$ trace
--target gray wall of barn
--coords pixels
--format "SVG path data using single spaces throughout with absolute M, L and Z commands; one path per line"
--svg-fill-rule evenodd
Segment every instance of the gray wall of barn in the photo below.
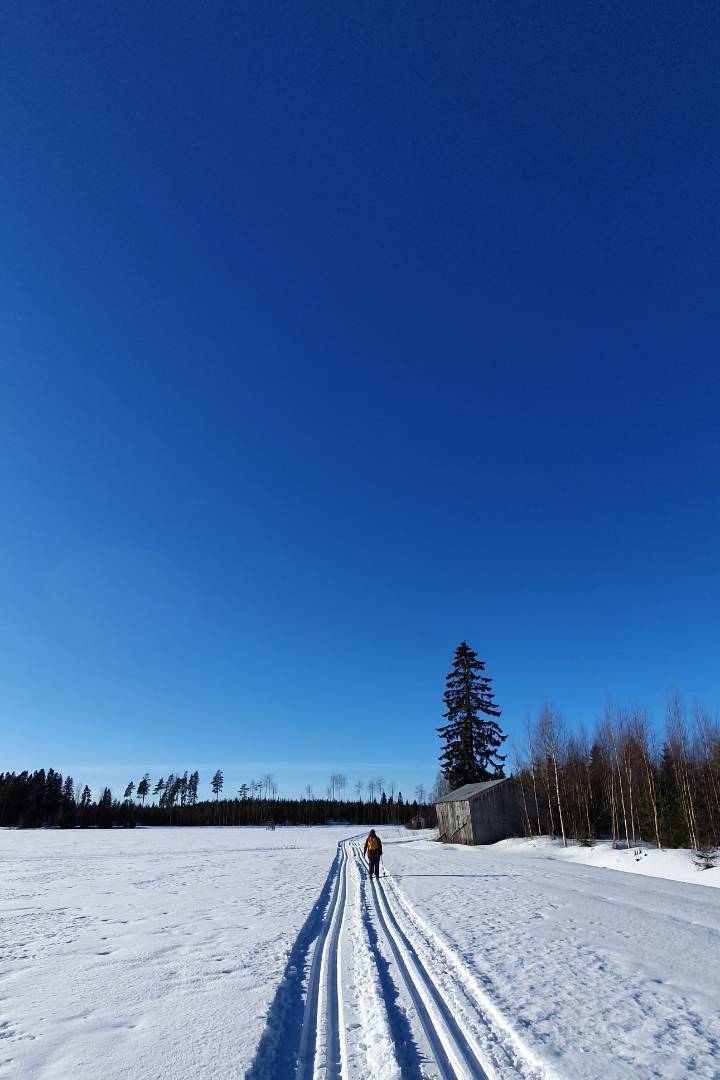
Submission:
M 453 801 L 452 802 L 438 803 L 436 807 L 439 833 L 440 838 L 446 842 L 470 844 L 474 843 L 472 829 L 469 801 Z
M 490 844 L 509 837 L 525 835 L 526 831 L 519 788 L 514 782 L 508 781 L 470 799 L 436 804 L 440 838 L 446 842 L 473 844 Z

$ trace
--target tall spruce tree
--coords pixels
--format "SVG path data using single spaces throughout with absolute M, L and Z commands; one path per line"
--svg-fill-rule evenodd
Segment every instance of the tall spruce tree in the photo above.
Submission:
M 465 641 L 456 648 L 452 669 L 447 677 L 444 696 L 446 725 L 437 729 L 445 744 L 440 760 L 442 772 L 452 789 L 471 783 L 475 783 L 504 777 L 503 764 L 506 756 L 496 753 L 506 738 L 495 719 L 502 713 L 495 703 L 490 678 L 483 674 L 485 665 Z

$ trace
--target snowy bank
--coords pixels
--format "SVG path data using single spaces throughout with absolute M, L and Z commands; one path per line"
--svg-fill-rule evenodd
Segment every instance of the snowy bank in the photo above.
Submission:
M 692 852 L 686 849 L 673 849 L 659 850 L 643 845 L 637 848 L 613 848 L 609 841 L 594 842 L 592 848 L 572 843 L 566 849 L 560 840 L 551 840 L 545 836 L 531 839 L 508 839 L 491 846 L 491 850 L 504 851 L 517 856 L 557 860 L 697 885 L 720 887 L 720 864 L 709 870 L 698 870 L 693 861 Z

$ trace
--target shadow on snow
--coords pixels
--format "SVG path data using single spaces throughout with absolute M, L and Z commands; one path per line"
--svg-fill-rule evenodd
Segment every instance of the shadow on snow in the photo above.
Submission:
M 292 948 L 281 980 L 269 1009 L 265 1026 L 253 1061 L 245 1075 L 245 1080 L 290 1080 L 296 1075 L 303 1024 L 305 1002 L 303 984 L 308 955 L 322 927 L 324 916 L 331 894 L 334 881 L 340 867 L 340 854 L 338 850 L 319 896 L 298 935 Z
M 375 958 L 386 1008 L 388 1022 L 403 1080 L 422 1080 L 421 1060 L 418 1048 L 413 1038 L 408 1019 L 399 1002 L 399 995 L 390 972 L 390 965 L 380 951 L 378 935 L 370 915 L 368 896 L 364 895 L 363 919 L 372 951 Z M 361 861 L 362 889 L 374 888 L 370 881 L 365 865 Z

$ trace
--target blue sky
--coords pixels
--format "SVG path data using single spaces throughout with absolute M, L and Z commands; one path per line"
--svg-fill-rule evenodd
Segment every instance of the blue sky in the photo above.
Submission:
M 0 310 L 0 681 L 1 769 L 54 765 L 98 784 L 137 771 L 225 767 L 230 787 L 259 772 L 274 771 L 283 792 L 324 785 L 328 772 L 394 778 L 406 791 L 434 777 L 444 675 L 463 637 L 487 660 L 510 735 L 550 697 L 569 721 L 591 724 L 608 700 L 645 702 L 659 720 L 670 688 L 719 709 L 718 273 L 720 269 L 718 9 L 711 5 L 292 4 L 80 3 L 9 6 L 3 31 Z

